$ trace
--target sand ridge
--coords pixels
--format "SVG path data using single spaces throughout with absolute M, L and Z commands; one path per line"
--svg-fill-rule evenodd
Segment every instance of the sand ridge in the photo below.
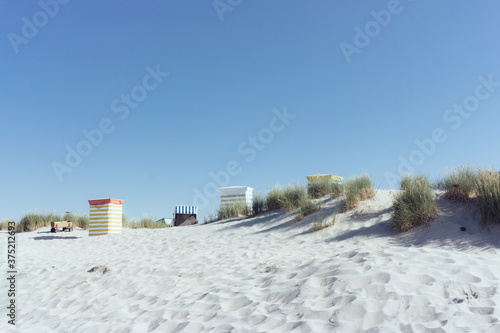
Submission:
M 405 234 L 396 234 L 390 230 L 390 204 L 396 191 L 379 190 L 375 198 L 363 202 L 353 211 L 337 213 L 335 226 L 313 233 L 309 230 L 315 221 L 332 218 L 342 207 L 341 199 L 322 198 L 323 209 L 294 224 L 293 216 L 280 210 L 267 212 L 250 219 L 237 219 L 204 225 L 157 230 L 125 229 L 122 233 L 98 237 L 88 237 L 88 231 L 76 230 L 71 233 L 51 234 L 47 228 L 17 235 L 19 251 L 18 302 L 18 330 L 24 332 L 358 332 L 500 332 L 498 307 L 500 296 L 497 290 L 500 267 L 498 258 L 500 234 L 493 229 L 480 229 L 473 208 L 449 202 L 437 191 L 440 215 L 431 227 L 423 227 Z M 0 325 L 2 332 L 7 325 L 4 320 Z M 467 232 L 460 231 L 460 226 L 466 226 Z

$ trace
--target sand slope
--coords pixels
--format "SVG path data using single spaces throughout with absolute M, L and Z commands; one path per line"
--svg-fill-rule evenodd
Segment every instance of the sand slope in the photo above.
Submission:
M 280 211 L 271 211 L 250 219 L 226 221 L 212 224 L 159 230 L 126 229 L 120 234 L 88 238 L 88 231 L 52 234 L 46 228 L 30 233 L 18 234 L 19 297 L 18 332 L 365 332 L 500 332 L 499 312 L 500 294 L 497 290 L 500 276 L 499 256 L 500 232 L 496 229 L 480 229 L 474 208 L 451 203 L 439 196 L 440 217 L 434 224 L 405 234 L 397 234 L 390 231 L 390 205 L 395 191 L 379 190 L 375 198 L 362 203 L 358 209 L 337 215 L 336 225 L 315 233 L 310 232 L 311 224 L 323 218 L 330 219 L 343 203 L 338 199 L 323 198 L 323 209 L 293 225 L 293 216 Z M 7 325 L 4 318 L 0 323 L 1 332 Z M 460 231 L 461 226 L 468 228 L 465 232 Z

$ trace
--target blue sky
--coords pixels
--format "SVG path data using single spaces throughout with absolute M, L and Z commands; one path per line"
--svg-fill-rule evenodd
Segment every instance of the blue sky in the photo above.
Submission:
M 93 1 L 43 0 L 37 1 L 3 1 L 0 5 L 0 92 L 1 114 L 0 131 L 2 164 L 0 218 L 19 219 L 26 211 L 87 213 L 89 199 L 110 197 L 124 200 L 124 213 L 136 219 L 146 213 L 158 217 L 170 217 L 176 204 L 199 203 L 201 217 L 216 210 L 220 198 L 212 191 L 220 185 L 246 185 L 264 193 L 277 183 L 306 182 L 305 175 L 327 173 L 347 177 L 367 172 L 379 188 L 392 188 L 400 173 L 408 169 L 437 179 L 447 168 L 464 162 L 485 167 L 500 166 L 498 125 L 500 121 L 500 27 L 498 21 L 500 2 L 371 1 L 162 1 Z

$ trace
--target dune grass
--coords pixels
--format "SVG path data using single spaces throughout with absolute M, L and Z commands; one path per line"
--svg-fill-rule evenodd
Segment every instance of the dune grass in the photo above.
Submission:
M 266 206 L 268 210 L 274 210 L 283 207 L 284 197 L 284 190 L 283 186 L 279 185 L 277 185 L 267 192 L 266 197 Z
M 342 184 L 338 182 L 331 179 L 321 179 L 317 180 L 308 182 L 307 190 L 308 194 L 311 198 L 319 198 L 326 195 L 330 195 L 334 198 L 339 196 L 343 193 L 343 188 Z
M 500 174 L 494 169 L 480 169 L 478 172 L 475 189 L 477 196 L 477 202 L 483 225 L 492 223 L 495 224 L 500 224 Z
M 331 226 L 335 225 L 336 219 L 336 214 L 335 214 L 332 219 L 330 223 L 328 223 L 326 219 L 321 220 L 316 222 L 312 225 L 311 230 L 314 232 L 319 231 Z
M 412 176 L 408 174 L 405 174 L 402 178 L 400 184 L 400 190 L 404 190 L 411 189 L 415 188 L 415 184 L 420 184 L 424 185 L 430 189 L 432 190 L 433 186 L 432 184 L 425 175 L 420 175 Z
M 466 202 L 470 201 L 474 194 L 478 176 L 478 172 L 471 167 L 466 165 L 460 165 L 460 166 L 449 169 L 446 174 L 441 180 L 439 186 L 445 190 L 445 197 L 451 200 L 456 201 Z
M 73 223 L 73 226 L 76 227 L 84 229 L 88 229 L 89 227 L 89 218 L 88 214 L 82 214 L 82 215 L 70 213 L 69 216 L 68 216 L 67 212 L 63 217 L 61 221 L 66 221 L 70 218 Z
M 16 231 L 21 232 L 34 231 L 42 227 L 50 227 L 51 222 L 60 221 L 68 221 L 68 214 L 60 215 L 53 213 L 42 214 L 38 213 L 26 213 L 16 225 Z M 122 224 L 124 227 L 137 228 L 150 228 L 152 229 L 169 227 L 165 223 L 156 221 L 153 217 L 145 216 L 138 221 L 132 220 L 130 222 L 124 214 L 122 217 Z M 76 214 L 70 213 L 70 217 L 74 227 L 76 228 L 87 229 L 89 228 L 89 216 L 86 214 Z M 0 228 L 3 228 L 3 224 L 0 224 Z
M 417 176 L 413 177 L 409 175 L 404 175 L 401 181 L 401 193 L 397 195 L 393 202 L 392 209 L 392 220 L 393 218 L 392 228 L 397 231 L 407 231 L 419 225 L 426 224 L 430 224 L 430 222 L 437 214 L 436 198 L 433 192 L 433 187 L 429 180 L 424 176 Z
M 244 216 L 251 216 L 252 212 L 245 201 L 239 201 L 235 202 L 231 202 L 223 204 L 218 209 L 214 214 L 210 214 L 204 218 L 203 224 L 213 223 L 214 222 L 231 218 L 239 217 Z M 254 199 L 253 206 L 254 212 L 256 208 L 259 212 L 263 212 L 262 203 L 264 200 L 260 194 L 257 197 L 257 201 L 262 201 L 257 203 L 255 197 Z
M 50 226 L 51 222 L 58 221 L 62 221 L 61 215 L 53 213 L 42 214 L 40 213 L 30 212 L 23 216 L 19 223 L 21 232 L 34 231 L 42 227 Z
M 295 184 L 289 184 L 286 188 L 282 186 L 278 185 L 269 191 L 266 195 L 266 206 L 268 210 L 272 210 L 276 209 L 283 208 L 288 212 L 290 212 L 306 204 L 309 199 L 305 185 Z
M 310 200 L 308 196 L 306 186 L 298 184 L 288 185 L 284 190 L 284 202 L 283 206 L 288 213 L 296 209 L 307 205 Z
M 54 213 L 48 213 L 44 214 L 31 212 L 24 215 L 18 224 L 18 231 L 23 232 L 34 231 L 42 227 L 50 227 L 51 222 L 62 221 L 68 221 L 68 214 L 61 215 Z M 79 215 L 70 213 L 70 217 L 72 222 L 74 223 L 74 227 L 76 227 L 84 229 L 88 229 L 88 223 L 89 219 L 87 214 Z
M 122 224 L 124 227 L 136 229 L 138 228 L 157 229 L 166 228 L 170 226 L 160 221 L 158 221 L 152 216 L 145 215 L 140 219 L 138 221 L 134 220 L 128 220 L 125 215 L 123 215 L 122 220 Z
M 500 174 L 494 169 L 475 169 L 466 165 L 461 165 L 451 169 L 444 178 L 440 181 L 440 185 L 445 191 L 446 198 L 456 201 L 465 202 L 469 202 L 474 198 L 481 216 L 481 224 L 487 224 L 492 223 L 496 224 L 500 223 Z
M 309 199 L 301 206 L 300 206 L 295 217 L 295 221 L 298 222 L 302 220 L 308 215 L 314 212 L 319 210 L 321 208 L 321 204 L 313 202 L 311 199 Z
M 218 221 L 218 217 L 216 216 L 219 214 L 208 214 L 208 215 L 204 217 L 204 220 L 203 224 L 204 224 L 212 223 Z
M 239 202 L 234 202 L 223 204 L 220 207 L 217 213 L 217 216 L 218 220 L 222 220 L 235 217 L 243 216 L 247 216 L 251 215 L 251 213 L 246 202 L 244 201 L 237 201 Z
M 252 212 L 254 216 L 263 212 L 266 210 L 266 199 L 262 196 L 260 192 L 257 192 L 255 196 L 253 198 L 252 209 L 253 211 Z
M 8 219 L 3 219 L 0 223 L 0 230 L 8 230 L 8 224 L 10 220 Z
M 355 208 L 358 206 L 359 202 L 375 196 L 375 192 L 373 187 L 373 183 L 370 177 L 366 174 L 358 177 L 354 177 L 347 180 L 344 185 L 345 205 L 346 210 L 350 210 Z
M 89 216 L 86 214 L 82 214 L 84 215 L 77 215 L 73 218 L 72 216 L 72 221 L 74 221 L 75 225 L 74 223 L 75 227 L 76 227 L 84 229 L 88 229 L 89 227 Z

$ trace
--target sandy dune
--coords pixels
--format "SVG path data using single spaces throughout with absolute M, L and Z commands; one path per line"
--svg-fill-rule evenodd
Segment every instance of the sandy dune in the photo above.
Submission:
M 271 211 L 250 219 L 225 221 L 212 224 L 159 230 L 127 229 L 119 234 L 88 238 L 88 230 L 51 234 L 46 227 L 35 232 L 18 234 L 18 332 L 342 332 L 500 332 L 500 294 L 497 290 L 500 276 L 500 229 L 481 229 L 478 224 L 479 215 L 474 208 L 451 203 L 440 196 L 438 203 L 440 215 L 430 228 L 424 227 L 405 234 L 397 234 L 390 231 L 390 205 L 395 191 L 379 190 L 375 198 L 362 203 L 358 209 L 337 215 L 336 225 L 315 233 L 309 232 L 312 224 L 322 218 L 330 219 L 341 204 L 340 199 L 323 198 L 323 209 L 293 225 L 293 216 L 280 211 Z M 8 325 L 4 318 L 0 323 L 0 332 Z

